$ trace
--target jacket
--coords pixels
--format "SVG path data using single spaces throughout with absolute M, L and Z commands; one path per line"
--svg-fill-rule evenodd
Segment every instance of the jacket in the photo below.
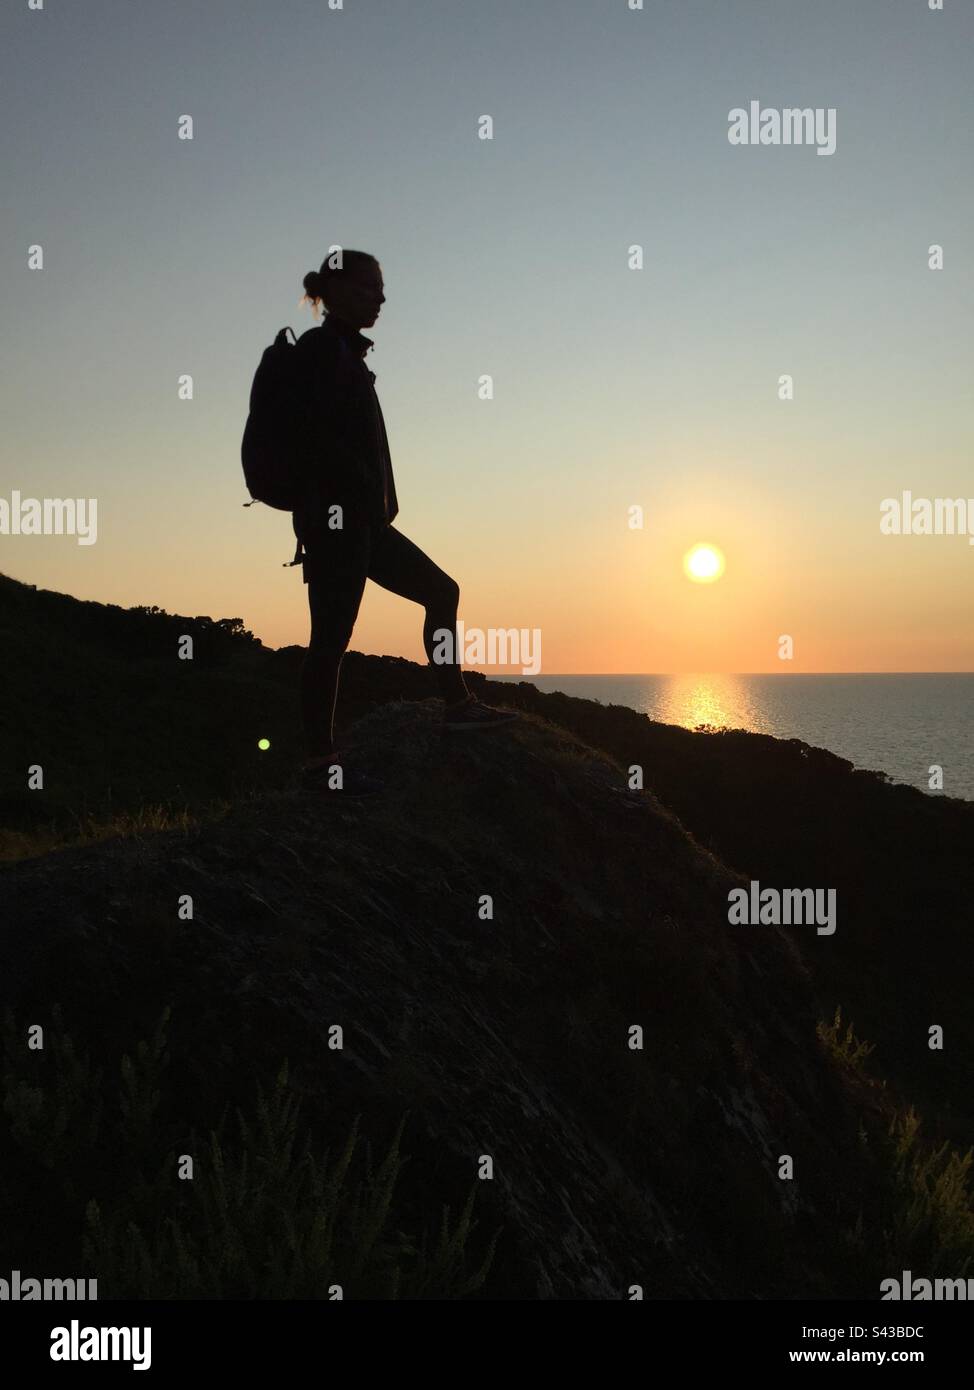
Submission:
M 301 423 L 304 481 L 302 499 L 293 516 L 295 535 L 311 553 L 317 534 L 328 525 L 329 507 L 338 504 L 355 519 L 374 525 L 391 524 L 399 511 L 385 423 L 374 385 L 375 376 L 363 360 L 373 341 L 328 315 L 321 326 L 307 330 L 297 342 L 299 382 L 304 414 Z

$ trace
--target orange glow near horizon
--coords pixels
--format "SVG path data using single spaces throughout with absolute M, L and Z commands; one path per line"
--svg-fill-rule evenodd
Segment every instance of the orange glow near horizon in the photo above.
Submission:
M 869 525 L 872 497 L 830 514 L 827 536 L 809 521 L 808 510 L 790 510 L 763 488 L 746 484 L 732 468 L 708 470 L 688 446 L 679 450 L 685 472 L 664 458 L 642 529 L 629 528 L 627 506 L 636 489 L 607 491 L 581 508 L 563 501 L 548 526 L 538 527 L 535 505 L 508 507 L 522 482 L 485 490 L 483 509 L 466 520 L 455 496 L 433 493 L 421 478 L 412 480 L 416 499 L 402 517 L 402 530 L 461 585 L 460 616 L 467 628 L 539 630 L 541 674 L 639 674 L 958 671 L 974 670 L 974 590 L 968 581 L 973 550 L 961 537 L 889 537 Z M 283 564 L 293 553 L 293 532 L 287 514 L 239 508 L 240 488 L 231 476 L 189 516 L 178 492 L 145 496 L 132 525 L 104 526 L 97 546 L 79 546 L 68 536 L 4 536 L 2 570 L 18 580 L 101 603 L 162 606 L 168 613 L 240 618 L 270 648 L 308 642 L 308 596 L 299 571 Z M 351 643 L 352 650 L 424 661 L 421 609 L 369 582 Z M 734 708 L 712 709 L 697 694 L 684 717 L 693 722 L 736 723 Z M 687 557 L 702 547 L 709 553 L 699 562 L 700 578 L 686 572 Z M 136 523 L 152 511 L 153 535 L 141 534 Z M 214 547 L 213 534 L 228 535 L 227 546 Z

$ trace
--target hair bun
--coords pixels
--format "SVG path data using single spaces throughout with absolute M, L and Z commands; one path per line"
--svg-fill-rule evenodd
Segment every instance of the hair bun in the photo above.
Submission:
M 310 299 L 317 299 L 321 298 L 322 292 L 322 278 L 319 272 L 314 270 L 305 275 L 303 282 L 303 286 L 306 294 Z

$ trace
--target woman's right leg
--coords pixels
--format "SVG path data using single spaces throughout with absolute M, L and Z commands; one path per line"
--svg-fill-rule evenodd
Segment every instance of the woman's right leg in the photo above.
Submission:
M 342 660 L 350 640 L 360 605 L 368 570 L 370 543 L 369 528 L 353 525 L 346 530 L 331 532 L 309 548 L 305 563 L 311 624 L 309 643 L 301 674 L 301 706 L 308 760 L 323 758 L 334 752 L 333 722 Z
M 301 673 L 301 704 L 308 760 L 324 757 L 333 753 L 333 724 L 340 669 L 345 648 L 311 639 Z M 314 604 L 309 583 L 309 601 Z

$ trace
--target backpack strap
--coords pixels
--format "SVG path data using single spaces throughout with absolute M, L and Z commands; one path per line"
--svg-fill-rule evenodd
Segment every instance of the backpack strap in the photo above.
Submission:
M 283 562 L 281 567 L 293 567 L 303 563 L 303 541 L 298 539 L 294 556 L 291 562 Z

